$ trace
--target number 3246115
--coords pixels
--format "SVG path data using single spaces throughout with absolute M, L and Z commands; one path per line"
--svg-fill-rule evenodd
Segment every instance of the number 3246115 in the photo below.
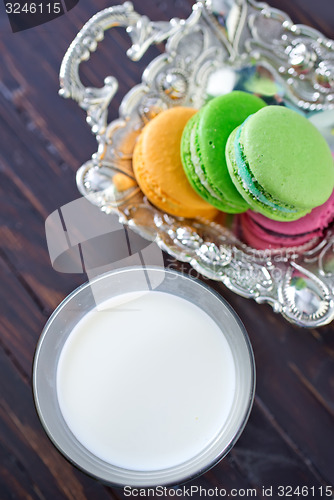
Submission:
M 5 7 L 6 7 L 6 14 L 33 14 L 37 13 L 42 14 L 42 13 L 47 14 L 59 14 L 62 10 L 60 2 L 50 3 L 44 4 L 46 3 L 27 3 L 21 4 L 17 2 L 14 3 L 8 2 Z

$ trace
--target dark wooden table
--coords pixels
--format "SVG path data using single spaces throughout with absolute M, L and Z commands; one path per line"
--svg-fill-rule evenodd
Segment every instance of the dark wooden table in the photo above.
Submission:
M 0 379 L 1 395 L 0 418 L 0 499 L 70 499 L 74 500 L 124 498 L 122 490 L 111 489 L 75 469 L 57 452 L 44 433 L 35 412 L 31 387 L 31 370 L 35 346 L 46 319 L 65 296 L 87 278 L 84 274 L 58 274 L 51 266 L 45 239 L 44 222 L 49 214 L 63 205 L 79 197 L 75 182 L 75 171 L 96 149 L 96 142 L 85 122 L 84 113 L 71 101 L 65 101 L 58 96 L 58 72 L 63 55 L 77 32 L 94 12 L 117 2 L 104 0 L 83 0 L 68 14 L 47 24 L 13 35 L 1 4 L 0 67 L 0 268 L 1 278 L 0 301 Z M 278 487 L 308 487 L 307 498 L 328 498 L 325 487 L 334 483 L 334 325 L 314 330 L 305 330 L 291 325 L 265 305 L 260 305 L 235 295 L 222 286 L 214 284 L 215 288 L 231 303 L 245 324 L 253 345 L 257 367 L 257 388 L 254 406 L 246 429 L 230 454 L 209 472 L 187 485 L 209 488 L 239 489 L 236 498 L 247 497 L 247 489 L 256 489 L 257 497 L 264 498 L 263 489 L 273 487 L 272 498 L 280 498 Z M 139 82 L 143 68 L 160 49 L 155 48 L 138 63 L 127 61 L 124 53 L 129 44 L 128 38 L 116 29 L 113 40 L 107 38 L 89 65 L 83 66 L 83 77 L 90 85 L 99 86 L 106 75 L 112 74 L 120 80 L 120 90 L 111 105 L 110 116 L 115 119 L 121 98 L 132 85 Z M 333 0 L 270 0 L 271 5 L 287 11 L 294 21 L 312 25 L 334 39 L 334 17 Z M 135 9 L 155 20 L 167 20 L 171 17 L 187 18 L 191 9 L 191 0 L 135 0 Z

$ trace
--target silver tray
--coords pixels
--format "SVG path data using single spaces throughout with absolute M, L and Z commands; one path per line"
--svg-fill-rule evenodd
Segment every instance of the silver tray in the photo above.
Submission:
M 202 220 L 175 218 L 158 210 L 149 203 L 135 183 L 131 167 L 132 153 L 137 136 L 144 124 L 162 110 L 175 105 L 185 105 L 199 108 L 211 97 L 237 88 L 255 92 L 261 95 L 269 102 L 297 108 L 319 127 L 334 150 L 334 136 L 329 132 L 334 126 L 334 43 L 312 28 L 294 24 L 285 13 L 253 0 L 210 0 L 197 2 L 187 20 L 172 19 L 168 22 L 153 22 L 137 13 L 129 2 L 100 11 L 86 23 L 73 41 L 65 55 L 60 72 L 61 96 L 74 98 L 87 113 L 87 121 L 96 137 L 98 145 L 97 152 L 77 172 L 77 184 L 81 194 L 107 213 L 117 213 L 121 222 L 128 225 L 146 239 L 154 241 L 169 254 L 181 261 L 188 262 L 202 275 L 222 282 L 234 292 L 261 303 L 266 302 L 290 321 L 303 327 L 316 327 L 329 323 L 334 317 L 334 230 L 330 228 L 322 239 L 314 240 L 304 247 L 275 250 L 257 251 L 243 244 L 228 227 Z M 103 88 L 86 88 L 79 79 L 79 64 L 88 59 L 104 36 L 104 31 L 115 26 L 124 26 L 133 43 L 127 54 L 132 60 L 139 60 L 151 44 L 166 41 L 165 51 L 148 65 L 142 75 L 142 82 L 131 89 L 120 104 L 118 120 L 107 123 L 108 106 L 117 89 L 117 81 L 112 77 L 106 77 Z M 121 172 L 129 178 L 131 186 L 124 191 L 118 191 L 113 181 L 114 174 Z

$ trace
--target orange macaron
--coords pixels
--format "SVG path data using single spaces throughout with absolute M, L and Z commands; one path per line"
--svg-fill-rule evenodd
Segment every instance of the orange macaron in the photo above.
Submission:
M 148 123 L 143 129 L 136 144 L 133 155 L 133 168 L 136 179 L 142 191 L 151 203 L 163 211 L 175 216 L 192 218 L 197 217 L 203 217 L 211 219 L 217 214 L 217 210 L 200 197 L 192 188 L 184 172 L 181 161 L 180 148 L 182 134 L 187 121 L 197 112 L 192 108 L 178 106 L 161 112 Z

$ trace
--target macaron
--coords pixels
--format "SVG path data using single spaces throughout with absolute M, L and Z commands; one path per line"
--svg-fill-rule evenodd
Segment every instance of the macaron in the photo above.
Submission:
M 196 112 L 192 107 L 175 107 L 163 111 L 153 118 L 143 129 L 135 146 L 133 154 L 133 171 L 140 188 L 150 202 L 163 211 L 175 216 L 188 218 L 201 217 L 212 219 L 217 214 L 217 210 L 200 197 L 192 188 L 184 172 L 181 161 L 180 152 L 181 137 L 185 126 L 188 121 Z
M 248 204 L 239 193 L 231 179 L 228 171 L 225 156 L 225 148 L 230 133 L 246 119 L 250 114 L 254 113 L 266 105 L 264 101 L 254 95 L 240 91 L 234 91 L 227 94 L 213 98 L 197 113 L 193 116 L 186 126 L 181 140 L 181 156 L 184 169 L 190 183 L 196 192 L 205 200 L 217 208 L 227 213 L 238 213 L 243 212 L 249 208 Z
M 250 210 L 238 216 L 238 224 L 241 230 L 241 237 L 246 243 L 254 248 L 263 250 L 269 248 L 294 247 L 301 246 L 314 239 L 323 237 L 324 232 L 329 225 L 334 221 L 334 190 L 329 199 L 322 205 L 313 209 L 310 213 L 295 221 L 289 221 L 285 222 L 272 220 L 256 212 Z
M 235 186 L 245 201 L 256 211 L 269 218 L 279 221 L 289 221 L 296 220 L 304 216 L 314 208 L 326 202 L 332 193 L 334 186 L 334 163 L 328 144 L 316 127 L 300 114 L 290 109 L 280 106 L 267 106 L 252 115 L 233 131 L 227 142 L 226 153 L 228 169 Z

